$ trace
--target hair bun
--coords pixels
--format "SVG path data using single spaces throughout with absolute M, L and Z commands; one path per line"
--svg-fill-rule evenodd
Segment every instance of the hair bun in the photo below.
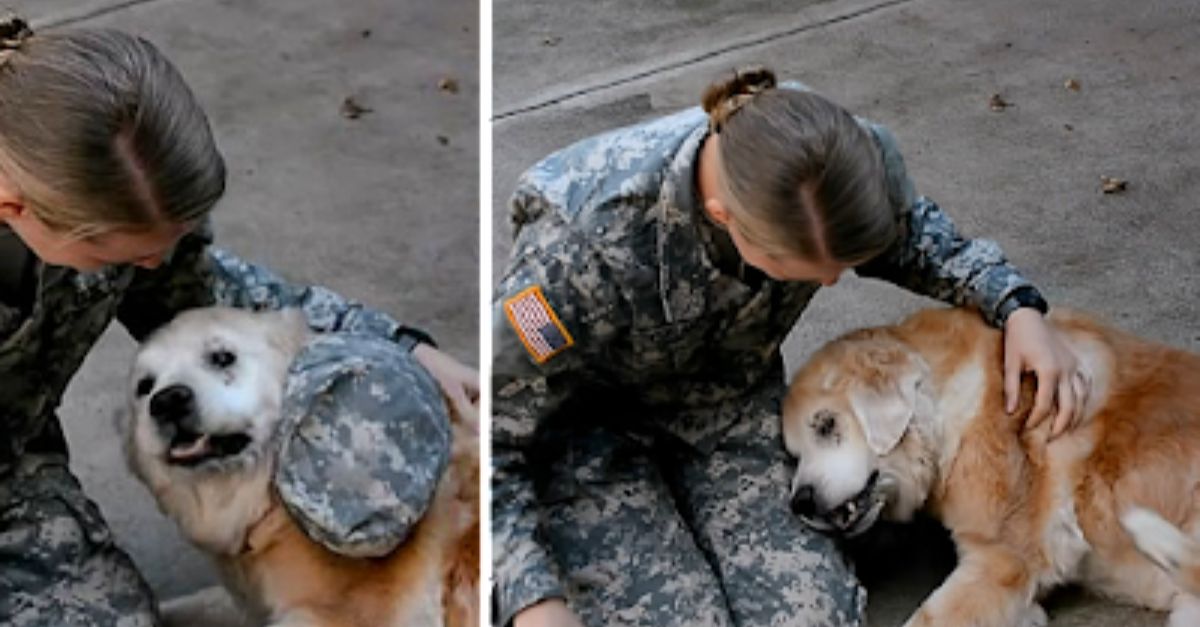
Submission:
M 27 21 L 14 13 L 10 12 L 0 18 L 0 50 L 14 50 L 20 48 L 23 42 L 33 35 L 33 31 L 31 30 Z
M 718 133 L 730 118 L 758 93 L 776 86 L 776 77 L 773 71 L 763 66 L 751 66 L 743 69 L 734 70 L 730 76 L 712 83 L 706 88 L 702 97 L 702 104 L 710 119 L 710 129 Z

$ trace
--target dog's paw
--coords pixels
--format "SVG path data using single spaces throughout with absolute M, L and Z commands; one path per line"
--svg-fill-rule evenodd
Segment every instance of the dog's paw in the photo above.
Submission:
M 1173 573 L 1179 569 L 1183 556 L 1187 554 L 1188 540 L 1181 531 L 1157 514 L 1147 509 L 1135 508 L 1125 513 L 1121 518 L 1121 524 L 1130 535 L 1138 549 L 1149 559 L 1168 572 Z
M 238 608 L 235 602 L 223 588 L 214 586 L 189 595 L 168 600 L 162 603 L 160 609 L 165 627 L 251 627 L 256 623 Z

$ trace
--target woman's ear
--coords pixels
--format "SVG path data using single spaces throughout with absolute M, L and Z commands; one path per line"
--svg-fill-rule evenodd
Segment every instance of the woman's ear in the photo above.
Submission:
M 5 222 L 20 217 L 24 210 L 24 205 L 20 196 L 1 172 L 0 174 L 0 220 Z
M 712 219 L 715 222 L 722 227 L 728 229 L 730 220 L 730 215 L 728 211 L 720 200 L 716 198 L 710 198 L 705 201 L 704 206 L 705 210 Z
M 0 222 L 7 222 L 18 219 L 22 215 L 24 210 L 24 206 L 18 202 L 11 202 L 0 196 Z

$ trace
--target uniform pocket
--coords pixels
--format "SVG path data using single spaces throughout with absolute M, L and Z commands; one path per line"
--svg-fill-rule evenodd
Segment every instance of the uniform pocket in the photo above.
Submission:
M 31 316 L 24 313 L 18 308 L 0 304 L 0 355 L 20 343 L 21 336 L 26 335 L 31 324 Z
M 62 553 L 64 557 L 80 552 L 88 554 L 95 550 L 112 544 L 112 535 L 97 506 L 87 498 L 75 477 L 63 466 L 57 463 L 48 463 L 30 471 L 20 471 L 11 479 L 13 491 L 7 495 L 0 521 L 5 529 L 24 528 L 30 530 L 32 541 L 48 553 Z
M 629 336 L 629 351 L 622 369 L 634 383 L 660 375 L 675 375 L 689 367 L 695 360 L 705 342 L 700 322 L 691 321 L 684 323 L 678 323 L 651 328 L 632 331 Z
M 541 448 L 533 458 L 536 467 L 534 477 L 538 502 L 543 506 L 565 505 L 581 500 L 596 503 L 619 497 L 629 486 L 651 481 L 657 474 L 642 441 L 616 431 L 615 425 L 590 427 L 585 429 L 562 429 L 540 436 L 536 445 Z

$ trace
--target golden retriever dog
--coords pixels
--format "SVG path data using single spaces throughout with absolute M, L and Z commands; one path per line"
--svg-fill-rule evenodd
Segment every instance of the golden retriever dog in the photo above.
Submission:
M 786 448 L 799 460 L 791 491 L 792 509 L 814 528 L 847 535 L 860 534 L 878 520 L 908 521 L 922 508 L 949 528 L 958 553 L 958 566 L 907 621 L 910 627 L 1044 626 L 1048 619 L 1037 601 L 1047 590 L 1074 582 L 1119 601 L 1168 612 L 1171 627 L 1200 626 L 1200 365 L 1200 356 L 1146 341 L 1076 313 L 1056 311 L 1048 319 L 1063 335 L 1092 385 L 1082 425 L 1051 441 L 1049 419 L 1034 429 L 1024 429 L 1032 398 L 1032 380 L 1024 381 L 1021 408 L 1011 416 L 1004 411 L 1002 334 L 969 309 L 922 311 L 898 325 L 854 331 L 820 349 L 796 375 L 782 408 Z
M 215 557 L 226 585 L 257 622 L 278 626 L 365 627 L 433 626 L 464 627 L 478 625 L 479 519 L 477 425 L 475 417 L 452 414 L 454 439 L 452 459 L 422 520 L 398 549 L 384 558 L 356 559 L 336 554 L 309 538 L 290 517 L 271 486 L 280 443 L 281 406 L 288 366 L 310 335 L 299 312 L 251 312 L 214 308 L 187 312 L 156 333 L 140 349 L 133 369 L 130 408 L 123 425 L 130 465 L 152 492 L 162 510 L 179 525 L 188 539 Z

